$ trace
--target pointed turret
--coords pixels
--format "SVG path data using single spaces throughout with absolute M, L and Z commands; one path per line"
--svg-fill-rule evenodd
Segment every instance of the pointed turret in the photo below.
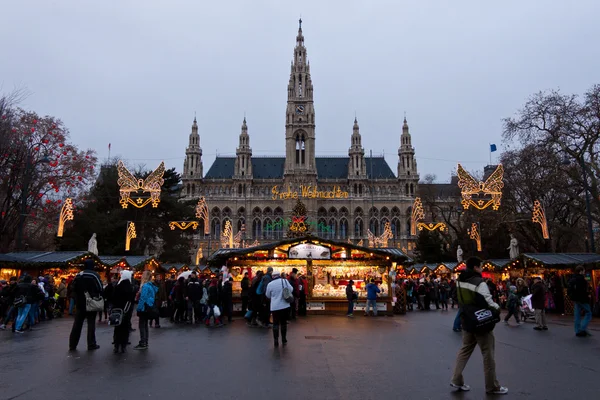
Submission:
M 252 151 L 250 147 L 247 123 L 246 122 L 246 118 L 244 117 L 239 138 L 239 145 L 236 151 L 236 158 L 234 170 L 234 178 L 241 179 L 246 179 L 244 178 L 252 179 L 252 160 L 251 162 Z
M 286 111 L 286 161 L 284 171 L 285 176 L 295 175 L 308 176 L 316 178 L 315 144 L 315 117 L 313 101 L 313 88 L 302 28 L 302 20 L 300 20 L 288 86 L 288 103 Z
M 398 178 L 401 183 L 401 188 L 404 194 L 410 196 L 414 196 L 419 178 L 417 167 L 417 162 L 415 158 L 415 151 L 411 142 L 411 136 L 409 132 L 409 127 L 405 116 L 403 121 L 401 139 L 401 143 L 398 152 L 399 159 L 398 164 Z
M 198 133 L 198 126 L 196 117 L 195 115 L 193 122 L 190 135 L 189 133 L 189 142 L 186 151 L 186 157 L 184 162 L 182 179 L 184 189 L 191 186 L 185 184 L 189 182 L 202 179 L 203 175 L 202 152 L 200 145 L 200 137 Z M 194 195 L 193 190 L 190 189 L 184 192 L 186 196 L 190 197 Z M 194 183 L 194 189 L 196 186 Z
M 351 145 L 349 150 L 348 175 L 349 179 L 362 179 L 366 178 L 366 163 L 364 157 L 364 149 L 361 143 L 361 136 L 359 130 L 359 125 L 355 116 L 351 141 Z

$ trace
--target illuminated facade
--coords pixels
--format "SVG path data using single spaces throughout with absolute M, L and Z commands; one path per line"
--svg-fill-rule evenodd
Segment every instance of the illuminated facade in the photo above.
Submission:
M 385 227 L 388 222 L 392 233 L 387 245 L 410 250 L 412 205 L 417 194 L 419 176 L 407 120 L 404 118 L 399 140 L 397 172 L 393 172 L 383 156 L 365 156 L 358 122 L 355 118 L 350 137 L 347 157 L 315 157 L 316 144 L 315 105 L 313 101 L 313 87 L 301 23 L 296 39 L 287 92 L 287 106 L 285 116 L 285 157 L 258 157 L 252 155 L 248 125 L 244 117 L 235 157 L 217 157 L 206 173 L 203 173 L 202 152 L 197 122 L 194 118 L 182 174 L 182 198 L 196 201 L 203 196 L 208 204 L 210 232 L 203 236 L 203 226 L 195 233 L 199 243 L 206 251 L 210 236 L 212 252 L 218 247 L 226 221 L 230 221 L 234 235 L 241 233 L 243 243 L 257 242 L 262 243 L 284 238 L 292 221 L 292 209 L 299 199 L 307 208 L 307 220 L 314 235 L 326 238 L 354 242 L 367 241 L 369 230 L 375 237 L 385 233 Z

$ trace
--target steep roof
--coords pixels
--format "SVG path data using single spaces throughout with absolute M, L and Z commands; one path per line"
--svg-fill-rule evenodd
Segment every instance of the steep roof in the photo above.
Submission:
M 252 166 L 254 179 L 282 179 L 284 173 L 285 157 L 252 157 Z M 323 179 L 347 179 L 349 157 L 316 157 L 316 163 L 318 178 Z M 207 179 L 229 179 L 234 175 L 235 161 L 236 157 L 217 157 L 209 169 L 204 178 Z M 366 163 L 367 174 L 369 178 L 380 179 L 395 179 L 395 175 L 383 157 L 365 157 Z

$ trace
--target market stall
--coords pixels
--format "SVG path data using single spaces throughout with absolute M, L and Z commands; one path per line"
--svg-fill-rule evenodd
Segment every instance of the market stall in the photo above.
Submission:
M 238 296 L 241 291 L 240 283 L 245 271 L 251 279 L 259 270 L 266 271 L 268 267 L 272 267 L 280 272 L 291 273 L 293 268 L 298 269 L 298 275 L 306 277 L 308 282 L 307 301 L 307 310 L 312 313 L 338 313 L 347 310 L 345 288 L 349 280 L 353 280 L 355 290 L 360 296 L 355 310 L 364 310 L 366 297 L 366 284 L 372 279 L 378 284 L 382 292 L 377 303 L 378 310 L 382 313 L 390 314 L 392 310 L 391 284 L 389 274 L 391 268 L 403 267 L 412 261 L 400 249 L 388 248 L 368 248 L 347 243 L 310 237 L 287 239 L 287 240 L 244 249 L 221 249 L 212 254 L 208 261 L 210 266 L 227 268 L 226 273 L 231 274 L 234 281 L 234 296 Z
M 519 277 L 522 273 L 522 271 L 516 268 L 517 262 L 509 259 L 492 259 L 484 261 L 482 266 L 483 270 L 482 274 L 483 278 L 488 279 L 492 279 L 493 282 L 496 283 Z
M 574 268 L 579 265 L 583 265 L 586 269 L 586 273 L 585 277 L 592 287 L 596 288 L 599 283 L 600 255 L 593 253 L 526 253 L 521 256 L 521 261 L 516 268 L 520 268 L 522 277 L 529 281 L 534 277 L 539 276 L 546 282 L 549 290 L 549 294 L 546 305 L 549 310 L 559 313 L 569 314 L 573 313 L 573 304 L 567 295 L 567 289 L 568 283 L 573 274 Z

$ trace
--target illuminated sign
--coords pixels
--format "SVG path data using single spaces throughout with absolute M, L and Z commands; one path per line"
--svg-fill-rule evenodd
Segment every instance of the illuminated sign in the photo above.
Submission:
M 291 246 L 288 252 L 288 259 L 324 259 L 328 260 L 331 259 L 331 251 L 329 247 L 327 247 L 309 243 L 305 243 Z
M 332 191 L 319 191 L 317 186 L 307 185 L 309 186 L 300 185 L 300 191 L 293 191 L 289 185 L 286 191 L 280 191 L 278 185 L 273 186 L 271 191 L 272 195 L 272 200 L 298 199 L 299 197 L 306 198 L 342 199 L 346 199 L 349 197 L 348 192 L 341 190 L 341 186 L 334 186 Z

